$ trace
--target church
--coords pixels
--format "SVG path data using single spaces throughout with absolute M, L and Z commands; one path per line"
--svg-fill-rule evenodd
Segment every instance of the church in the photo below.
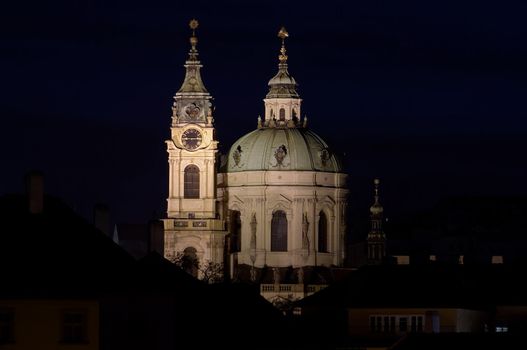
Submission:
M 346 213 L 348 196 L 347 177 L 337 156 L 324 140 L 308 127 L 307 118 L 301 114 L 302 100 L 297 90 L 297 83 L 289 72 L 285 40 L 289 35 L 284 27 L 278 33 L 281 43 L 278 59 L 278 71 L 268 82 L 269 90 L 264 99 L 264 117 L 256 120 L 256 129 L 240 137 L 232 146 L 221 163 L 215 131 L 213 98 L 206 88 L 201 77 L 202 65 L 198 56 L 196 30 L 198 22 L 192 19 L 189 56 L 185 64 L 186 73 L 181 87 L 175 95 L 172 110 L 171 137 L 166 141 L 169 166 L 167 216 L 164 220 L 164 254 L 167 259 L 183 256 L 191 257 L 200 263 L 214 263 L 224 265 L 224 274 L 233 279 L 264 283 L 302 283 L 306 271 L 313 268 L 342 266 L 346 252 Z

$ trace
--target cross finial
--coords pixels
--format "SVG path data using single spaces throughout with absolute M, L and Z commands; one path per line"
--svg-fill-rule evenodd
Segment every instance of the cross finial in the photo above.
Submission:
M 284 62 L 286 62 L 288 57 L 286 54 L 285 41 L 286 38 L 289 37 L 289 34 L 285 28 L 286 27 L 282 27 L 278 33 L 278 37 L 281 38 L 282 42 L 282 46 L 280 52 L 279 59 L 281 63 Z

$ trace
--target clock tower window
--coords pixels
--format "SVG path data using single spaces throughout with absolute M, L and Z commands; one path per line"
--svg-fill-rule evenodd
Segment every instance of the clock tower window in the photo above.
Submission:
M 200 172 L 199 168 L 195 165 L 190 164 L 186 167 L 184 171 L 184 198 L 189 199 L 197 199 L 201 196 L 199 194 L 200 180 Z

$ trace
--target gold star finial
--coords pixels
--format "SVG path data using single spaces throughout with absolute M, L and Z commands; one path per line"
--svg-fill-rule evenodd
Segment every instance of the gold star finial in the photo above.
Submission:
M 195 35 L 195 31 L 198 26 L 199 26 L 199 22 L 195 19 L 192 19 L 189 23 L 189 27 L 190 27 L 192 31 L 192 35 L 190 38 L 191 50 L 190 54 L 192 59 L 196 60 L 197 55 L 197 51 L 196 46 L 198 42 L 198 38 Z
M 192 30 L 192 35 L 195 36 L 195 29 L 199 26 L 199 22 L 195 19 L 193 19 L 189 22 L 189 26 Z
M 285 63 L 286 62 L 288 57 L 286 54 L 285 43 L 285 39 L 289 37 L 289 34 L 285 28 L 286 27 L 282 27 L 278 33 L 278 37 L 281 38 L 282 42 L 282 46 L 280 52 L 279 59 L 281 63 Z

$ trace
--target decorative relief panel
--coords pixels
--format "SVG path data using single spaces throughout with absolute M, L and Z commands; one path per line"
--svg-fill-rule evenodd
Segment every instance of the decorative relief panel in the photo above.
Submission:
M 279 167 L 283 166 L 286 167 L 290 164 L 287 163 L 287 165 L 284 161 L 288 153 L 288 151 L 285 145 L 282 144 L 282 145 L 277 148 L 274 153 L 274 156 L 276 160 L 276 164 L 272 166 L 275 167 Z
M 194 221 L 192 225 L 194 227 L 207 227 L 207 222 L 205 221 Z

